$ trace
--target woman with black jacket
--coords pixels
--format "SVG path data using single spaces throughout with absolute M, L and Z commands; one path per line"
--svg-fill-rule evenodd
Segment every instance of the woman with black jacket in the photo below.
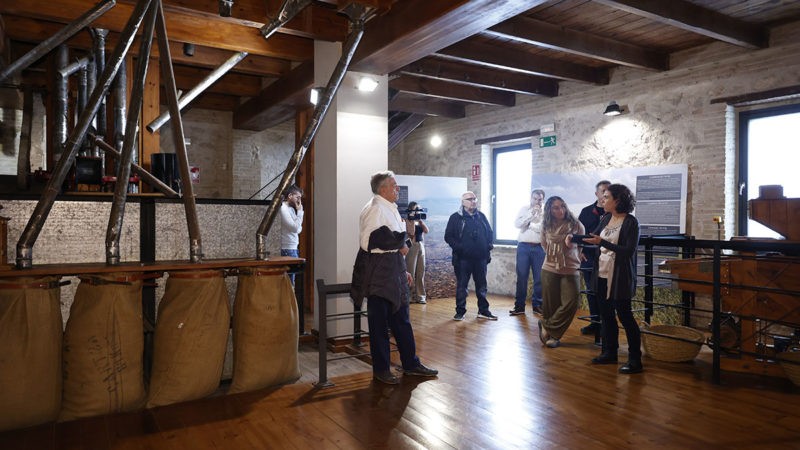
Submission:
M 607 213 L 603 218 L 591 238 L 583 239 L 584 243 L 598 245 L 600 249 L 596 257 L 593 285 L 601 310 L 601 318 L 602 350 L 600 355 L 592 359 L 592 364 L 616 364 L 618 347 L 618 327 L 614 311 L 624 328 L 629 346 L 628 362 L 619 369 L 619 373 L 628 374 L 638 373 L 643 371 L 640 330 L 632 312 L 631 302 L 636 290 L 636 262 L 639 237 L 639 222 L 631 213 L 635 206 L 635 198 L 626 186 L 619 184 L 610 184 L 603 195 L 605 200 L 604 208 Z

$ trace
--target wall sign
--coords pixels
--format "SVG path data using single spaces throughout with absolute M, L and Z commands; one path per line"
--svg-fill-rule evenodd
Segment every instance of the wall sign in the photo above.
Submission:
M 556 135 L 552 135 L 550 136 L 543 136 L 539 138 L 539 147 L 541 148 L 548 147 L 552 147 L 556 145 Z
M 481 168 L 480 164 L 473 164 L 472 167 L 471 171 L 471 175 L 472 181 L 480 181 L 481 173 Z

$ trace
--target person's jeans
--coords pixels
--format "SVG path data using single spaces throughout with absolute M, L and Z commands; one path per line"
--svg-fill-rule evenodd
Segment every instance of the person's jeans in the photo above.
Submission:
M 533 293 L 531 301 L 533 307 L 541 307 L 542 303 L 541 270 L 545 256 L 544 248 L 539 244 L 535 244 L 519 242 L 517 246 L 516 261 L 516 272 L 517 278 L 515 300 L 515 309 L 524 309 L 527 295 L 528 277 L 532 269 L 533 272 Z
M 598 285 L 597 300 L 601 308 L 602 324 L 602 354 L 616 357 L 619 345 L 618 340 L 619 329 L 614 312 L 624 327 L 629 348 L 629 361 L 641 361 L 642 356 L 641 345 L 641 336 L 639 327 L 633 315 L 631 299 L 606 299 L 607 285 L 607 279 L 598 277 Z
M 462 259 L 458 259 L 455 271 L 457 284 L 456 289 L 456 313 L 462 315 L 466 313 L 466 299 L 468 295 L 468 284 L 471 275 L 474 282 L 479 312 L 489 311 L 489 303 L 486 297 L 487 291 L 487 265 L 488 263 L 486 259 Z
M 299 250 L 297 249 L 281 249 L 280 254 L 281 252 L 281 256 L 286 256 L 299 258 Z M 294 285 L 295 279 L 295 275 L 291 273 L 289 274 L 288 274 L 291 281 L 292 285 Z
M 373 373 L 377 374 L 389 372 L 390 368 L 390 340 L 388 332 L 390 328 L 397 344 L 403 369 L 411 370 L 416 368 L 421 364 L 416 354 L 415 341 L 409 315 L 409 304 L 401 305 L 397 312 L 392 313 L 392 304 L 382 297 L 370 295 L 367 304 L 370 346 L 370 351 L 372 359 Z

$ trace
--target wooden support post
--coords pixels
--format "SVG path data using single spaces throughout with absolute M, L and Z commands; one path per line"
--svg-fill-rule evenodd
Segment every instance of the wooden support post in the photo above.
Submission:
M 160 64 L 158 56 L 151 56 L 146 78 L 141 117 L 140 124 L 147 124 L 159 116 L 160 112 L 160 95 L 159 91 L 160 75 Z M 140 138 L 139 165 L 152 174 L 151 159 L 151 155 L 160 152 L 160 132 L 158 131 L 151 133 L 142 126 L 140 129 Z M 148 192 L 154 192 L 150 186 L 140 182 L 140 187 Z
M 303 204 L 304 208 L 304 217 L 303 230 L 299 237 L 299 253 L 301 257 L 306 259 L 304 274 L 305 309 L 309 312 L 314 312 L 314 269 L 313 265 L 314 245 L 314 147 L 313 142 L 309 147 L 296 175 L 295 182 L 304 192 Z M 296 112 L 295 127 L 295 146 L 300 145 L 306 128 L 313 114 L 313 108 L 308 108 Z

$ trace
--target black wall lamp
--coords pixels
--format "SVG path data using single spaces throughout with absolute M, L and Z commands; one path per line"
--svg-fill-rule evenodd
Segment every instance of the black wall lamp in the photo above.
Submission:
M 622 108 L 615 102 L 617 101 L 611 101 L 606 108 L 603 114 L 607 116 L 616 116 L 621 114 L 622 112 Z

